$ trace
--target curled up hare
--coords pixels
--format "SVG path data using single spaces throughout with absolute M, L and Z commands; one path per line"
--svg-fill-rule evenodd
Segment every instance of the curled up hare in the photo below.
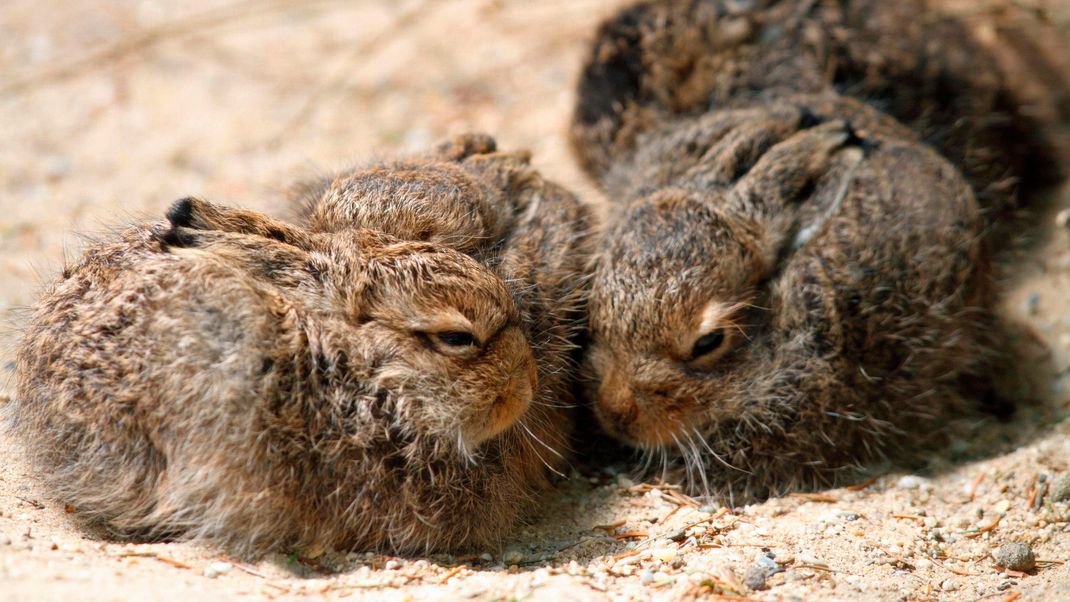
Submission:
M 589 305 L 590 347 L 586 363 L 595 414 L 608 432 L 681 470 L 694 492 L 715 494 L 736 501 L 836 482 L 868 463 L 905 454 L 906 442 L 937 431 L 942 419 L 968 410 L 972 392 L 991 388 L 986 379 L 999 348 L 993 332 L 994 283 L 990 232 L 1029 191 L 1062 178 L 1066 144 L 1061 126 L 1068 103 L 1064 64 L 1049 30 L 1005 6 L 1008 28 L 980 36 L 984 24 L 944 13 L 939 2 L 753 2 L 684 0 L 633 5 L 602 25 L 581 78 L 571 137 L 579 160 L 618 207 L 597 252 Z
M 45 294 L 33 314 L 18 353 L 18 390 L 9 417 L 58 499 L 72 505 L 81 517 L 123 537 L 204 539 L 248 555 L 274 549 L 380 549 L 403 552 L 492 544 L 520 518 L 566 455 L 568 378 L 576 333 L 582 329 L 583 272 L 587 258 L 587 214 L 570 194 L 536 174 L 522 154 L 499 153 L 489 137 L 466 135 L 416 159 L 361 167 L 310 189 L 309 217 L 300 226 L 190 198 L 175 202 L 164 222 L 135 225 L 110 241 L 94 245 Z

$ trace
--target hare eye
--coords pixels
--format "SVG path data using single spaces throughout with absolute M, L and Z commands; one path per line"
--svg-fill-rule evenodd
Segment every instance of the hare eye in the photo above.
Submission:
M 475 337 L 469 333 L 461 331 L 452 331 L 434 334 L 438 341 L 447 346 L 454 347 L 466 347 L 473 346 L 477 344 Z
M 694 344 L 691 355 L 692 359 L 696 359 L 709 354 L 721 347 L 725 340 L 724 332 L 719 329 L 701 336 Z

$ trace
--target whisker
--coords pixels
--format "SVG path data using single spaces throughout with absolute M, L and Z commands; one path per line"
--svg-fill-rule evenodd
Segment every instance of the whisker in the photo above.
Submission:
M 702 481 L 702 494 L 705 498 L 710 496 L 710 489 L 704 464 L 701 458 L 701 453 L 690 432 L 686 429 L 682 431 L 689 445 L 692 456 L 691 456 L 696 465 L 696 469 Z
M 563 459 L 560 453 L 550 447 L 543 442 L 524 424 L 522 420 L 518 420 L 517 424 L 521 426 L 524 431 L 532 438 L 530 439 L 525 439 L 532 451 L 542 464 L 549 470 L 560 477 L 565 478 L 565 474 L 551 466 L 539 452 L 531 441 L 533 439 L 539 442 L 550 451 Z

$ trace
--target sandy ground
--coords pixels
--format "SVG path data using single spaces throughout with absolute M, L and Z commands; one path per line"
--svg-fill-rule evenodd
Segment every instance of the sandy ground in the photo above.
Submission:
M 0 404 L 11 396 L 12 349 L 22 317 L 42 282 L 85 243 L 77 233 L 99 235 L 132 218 L 161 215 L 172 200 L 189 194 L 274 213 L 283 212 L 284 187 L 301 178 L 371 156 L 421 148 L 451 134 L 472 130 L 493 132 L 502 147 L 532 149 L 538 168 L 597 204 L 598 199 L 571 162 L 563 139 L 575 74 L 593 25 L 620 3 L 588 0 L 393 2 L 242 0 L 153 1 L 97 0 L 75 3 L 5 0 L 0 8 L 0 390 Z M 678 599 L 1070 600 L 1070 507 L 1056 499 L 1061 476 L 1070 475 L 1070 235 L 1054 218 L 1070 201 L 1065 190 L 1038 214 L 1006 301 L 1007 313 L 1026 324 L 1044 348 L 1038 357 L 1056 372 L 1014 422 L 972 425 L 979 436 L 957 441 L 913 475 L 898 470 L 855 488 L 792 496 L 733 510 L 698 505 L 667 487 L 633 482 L 616 468 L 578 465 L 530 526 L 520 528 L 500 549 L 476 550 L 470 556 L 413 558 L 329 553 L 317 558 L 276 555 L 251 563 L 222 558 L 217 550 L 189 543 L 135 544 L 111 541 L 79 529 L 37 483 L 11 440 L 0 437 L 0 599 L 291 598 L 535 600 Z M 1029 575 L 1003 571 L 989 556 L 994 547 L 1011 542 L 1028 542 L 1040 562 Z M 748 571 L 757 562 L 780 570 L 758 591 L 746 587 Z M 1056 18 L 1070 16 L 1070 2 L 1053 0 Z

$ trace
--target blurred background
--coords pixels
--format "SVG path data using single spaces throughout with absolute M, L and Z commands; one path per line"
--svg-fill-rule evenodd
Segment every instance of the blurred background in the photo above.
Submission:
M 156 1 L 152 0 L 4 0 L 0 5 L 0 325 L 0 393 L 10 373 L 14 332 L 41 285 L 57 273 L 65 256 L 74 258 L 87 240 L 135 219 L 161 219 L 170 201 L 189 195 L 273 213 L 283 213 L 286 187 L 294 181 L 380 155 L 424 149 L 449 135 L 475 130 L 493 133 L 502 148 L 529 148 L 539 169 L 589 198 L 593 196 L 569 158 L 564 133 L 573 97 L 572 87 L 587 39 L 598 21 L 623 3 L 600 0 L 443 0 L 439 1 L 247 0 Z

